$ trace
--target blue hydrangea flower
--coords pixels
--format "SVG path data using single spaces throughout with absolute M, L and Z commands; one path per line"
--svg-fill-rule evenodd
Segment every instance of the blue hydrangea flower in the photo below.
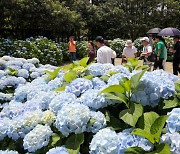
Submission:
M 15 91 L 14 96 L 14 100 L 22 102 L 25 100 L 30 100 L 36 96 L 36 95 L 42 91 L 48 91 L 49 89 L 49 87 L 44 79 L 45 78 L 38 78 L 34 80 L 30 83 L 28 83 L 24 85 L 19 86 Z
M 30 77 L 34 79 L 40 77 L 40 73 L 38 72 L 32 72 L 30 75 Z
M 56 147 L 49 150 L 46 154 L 69 154 L 69 153 L 66 148 L 65 146 L 60 146 L 62 147 Z
M 148 78 L 144 78 L 139 84 L 136 91 L 132 96 L 131 100 L 138 103 L 142 104 L 144 106 L 150 106 L 155 107 L 159 102 L 161 97 L 162 91 L 158 84 L 155 82 L 151 82 L 153 81 L 146 79 Z
M 92 82 L 90 80 L 83 78 L 78 78 L 74 80 L 70 83 L 70 84 L 66 86 L 65 91 L 68 92 L 75 94 L 77 97 L 81 94 L 85 92 L 86 90 L 94 88 L 93 87 Z
M 88 153 L 93 154 L 117 154 L 118 152 L 118 136 L 115 131 L 112 130 L 108 128 L 104 128 L 106 129 L 101 129 L 98 133 L 94 135 L 92 140 L 90 144 L 90 152 Z
M 111 71 L 118 72 L 123 74 L 127 74 L 125 75 L 130 76 L 130 73 L 128 69 L 122 65 L 117 65 L 119 66 L 116 66 L 110 70 L 113 70 Z
M 0 69 L 2 70 L 6 69 L 6 63 L 8 62 L 4 61 L 6 60 L 0 59 Z
M 105 85 L 106 87 L 106 83 L 99 78 L 97 77 L 96 77 L 91 80 L 93 85 L 93 89 L 97 89 L 98 90 L 104 87 Z
M 62 86 L 63 80 L 63 78 L 54 78 L 56 79 L 52 80 L 48 83 L 48 85 L 50 88 L 48 89 L 53 90 L 54 90 Z
M 161 93 L 161 98 L 167 99 L 172 96 L 174 96 L 175 92 L 175 87 L 174 82 L 178 80 L 178 77 L 170 73 L 168 73 L 162 70 L 156 70 L 152 72 L 146 72 L 142 78 L 142 80 L 146 78 L 146 80 L 150 80 L 152 82 L 158 84 L 158 87 L 160 87 L 162 92 Z
M 106 119 L 104 114 L 99 111 L 98 112 L 90 111 L 90 119 L 87 126 L 87 132 L 90 132 L 97 133 L 98 131 L 106 126 Z
M 11 60 L 6 63 L 6 66 L 9 67 L 14 67 L 12 66 L 20 68 L 23 66 L 23 61 L 17 58 L 17 59 L 12 58 Z
M 56 119 L 56 118 L 55 114 L 51 111 L 49 110 L 47 110 L 43 112 L 42 118 L 41 121 L 42 119 L 42 124 L 50 125 L 54 123 Z
M 51 134 L 52 136 L 52 131 L 50 127 L 49 126 L 37 125 L 32 131 L 27 134 L 23 140 L 23 145 L 25 150 L 26 149 L 30 152 L 35 152 L 37 150 L 42 148 L 43 147 L 48 145 Z
M 70 103 L 74 103 L 77 102 L 76 97 L 75 95 L 71 93 L 61 92 L 57 94 L 58 95 L 54 97 L 51 101 L 49 105 L 49 109 L 55 113 L 56 113 L 57 115 L 58 111 L 60 111 L 64 104 L 65 105 L 66 105 Z
M 16 88 L 17 86 L 21 84 L 25 84 L 26 82 L 26 80 L 25 79 L 21 77 L 9 76 L 10 77 L 5 77 L 0 79 L 0 89 L 2 90 L 8 86 L 12 86 Z
M 89 108 L 87 106 L 77 103 L 71 103 L 73 104 L 68 104 L 63 106 L 62 108 L 58 113 L 57 118 L 55 124 L 56 128 L 60 130 L 59 131 L 64 135 L 67 136 L 71 133 L 79 134 L 86 131 L 86 127 L 88 122 L 90 118 Z
M 12 57 L 8 56 L 3 56 L 1 59 L 6 61 L 10 61 Z
M 0 154 L 20 154 L 16 151 L 10 150 L 4 150 L 6 151 L 0 150 Z
M 18 69 L 18 74 L 16 74 L 20 77 L 22 77 L 26 79 L 29 77 L 29 72 L 25 69 L 20 69 L 19 71 Z
M 10 128 L 7 134 L 9 134 L 7 135 L 13 139 L 13 140 L 17 140 L 19 138 L 24 138 L 24 136 L 28 133 L 35 127 L 39 124 L 42 123 L 43 112 L 40 110 L 37 110 L 33 111 L 27 111 L 22 114 L 18 116 L 13 118 L 11 123 Z
M 4 71 L 2 70 L 0 70 L 0 79 L 6 75 Z
M 169 133 L 173 133 L 178 132 L 180 131 L 180 108 L 174 108 L 169 114 L 168 112 L 169 116 L 166 122 L 167 123 L 166 128 L 166 129 Z
M 14 96 L 14 100 L 21 102 L 24 102 L 27 98 L 27 94 L 30 93 L 30 88 L 31 90 L 30 86 L 31 87 L 30 83 L 27 83 L 27 84 L 19 86 L 15 91 Z
M 53 70 L 57 69 L 57 66 L 49 65 L 51 64 L 48 64 L 44 65 L 39 65 L 46 70 Z
M 9 127 L 11 123 L 11 120 L 8 118 L 0 118 L 0 140 L 1 142 L 4 138 L 5 136 L 6 138 L 7 134 Z
M 13 97 L 13 95 L 12 94 L 8 94 L 2 93 L 0 91 L 0 103 L 1 101 L 4 102 L 11 101 Z
M 154 147 L 153 144 L 143 137 L 135 135 L 133 135 L 131 134 L 132 130 L 133 129 L 127 129 L 122 132 L 118 134 L 118 140 L 119 138 L 118 147 L 118 154 L 124 154 L 124 152 L 127 148 L 132 147 L 140 147 L 146 151 L 151 151 L 153 148 Z
M 95 90 L 91 89 L 89 90 L 88 90 L 84 93 L 83 93 L 79 99 L 80 102 L 85 105 L 91 108 L 96 110 L 97 109 L 103 108 L 108 106 L 109 105 L 115 104 L 115 101 L 110 100 L 105 98 L 104 94 L 102 94 L 98 95 L 99 91 L 100 90 Z
M 165 143 L 169 144 L 170 148 L 171 154 L 179 154 L 180 152 L 180 141 L 179 143 L 180 139 L 180 134 L 176 132 L 174 133 L 169 133 L 162 135 L 160 143 L 161 141 L 161 143 Z
M 39 64 L 40 61 L 36 58 L 31 58 L 33 59 L 27 59 L 27 62 L 30 63 L 35 64 L 33 65 Z
M 114 75 L 113 75 L 109 78 L 108 83 L 109 87 L 111 85 L 118 85 L 120 80 L 125 77 L 130 78 L 130 77 L 125 74 L 119 73 Z
M 91 75 L 92 74 L 95 76 L 101 76 L 114 67 L 112 64 L 106 64 L 95 63 L 91 64 L 88 68 L 89 71 Z
M 43 91 L 39 91 L 33 98 L 33 99 L 37 99 L 37 104 L 39 104 L 40 109 L 45 110 L 49 108 L 49 105 L 52 100 L 53 98 L 54 100 L 54 96 L 55 97 L 57 93 L 52 91 L 45 92 Z
M 26 63 L 24 64 L 23 64 L 22 68 L 27 70 L 28 71 L 33 68 L 35 67 L 35 65 L 31 63 Z
M 138 103 L 140 103 L 145 106 L 148 105 L 154 107 L 159 104 L 160 98 L 162 98 L 166 99 L 172 96 L 174 96 L 175 92 L 174 80 L 175 81 L 177 81 L 177 77 L 172 74 L 166 72 L 162 70 L 155 70 L 157 71 L 150 72 L 146 72 L 142 78 L 137 90 L 132 97 L 132 101 L 134 101 Z
M 22 103 L 21 102 L 17 102 L 13 100 L 7 105 L 5 106 L 4 107 L 0 113 L 0 117 L 2 118 L 7 117 L 8 118 L 12 118 L 16 116 L 17 114 L 18 116 L 18 113 L 22 111 L 20 111 L 22 108 Z

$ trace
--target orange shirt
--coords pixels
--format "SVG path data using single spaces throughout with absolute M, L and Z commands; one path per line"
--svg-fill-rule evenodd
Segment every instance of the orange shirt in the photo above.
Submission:
M 75 41 L 71 42 L 70 40 L 68 44 L 69 48 L 69 52 L 76 52 L 76 42 Z

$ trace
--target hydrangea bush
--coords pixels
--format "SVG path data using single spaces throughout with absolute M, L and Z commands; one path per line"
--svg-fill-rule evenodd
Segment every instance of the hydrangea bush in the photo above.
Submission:
M 180 150 L 179 141 L 180 122 L 179 118 L 180 86 L 180 82 L 178 77 L 170 73 L 159 70 L 151 72 L 144 70 L 132 70 L 131 72 L 124 66 L 114 66 L 111 64 L 99 64 L 95 63 L 87 66 L 86 61 L 87 59 L 77 62 L 66 70 L 49 64 L 44 65 L 36 58 L 31 59 L 17 58 L 7 56 L 3 56 L 0 60 L 0 153 L 10 154 L 43 153 L 51 154 L 62 153 L 66 154 L 71 153 L 112 154 L 123 154 L 127 152 L 135 152 L 144 153 L 161 151 L 165 150 L 167 154 L 170 153 L 178 154 Z M 25 41 L 31 41 L 35 38 L 33 38 Z

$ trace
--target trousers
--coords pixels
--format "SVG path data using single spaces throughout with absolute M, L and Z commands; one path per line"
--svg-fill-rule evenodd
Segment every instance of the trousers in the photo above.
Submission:
M 174 75 L 178 75 L 178 71 L 180 74 L 180 60 L 178 59 L 173 59 L 173 73 Z
M 164 59 L 163 58 L 159 58 L 159 60 L 157 60 L 157 56 L 154 63 L 154 70 L 158 69 L 156 68 L 163 69 L 164 69 L 163 65 L 163 61 Z
M 76 61 L 76 52 L 70 52 L 72 59 L 72 61 Z

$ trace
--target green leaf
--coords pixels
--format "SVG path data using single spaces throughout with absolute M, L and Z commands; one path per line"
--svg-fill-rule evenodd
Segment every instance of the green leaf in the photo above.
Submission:
M 167 115 L 163 115 L 165 116 L 161 116 L 157 118 L 151 127 L 150 132 L 153 134 L 155 134 L 159 132 L 160 131 L 161 133 L 162 128 L 163 128 L 168 117 Z
M 73 63 L 68 65 L 63 66 L 59 67 L 63 70 L 70 70 L 74 68 L 74 64 Z
M 79 66 L 80 66 L 80 62 L 78 61 L 73 61 L 74 67 Z
M 110 71 L 106 72 L 106 75 L 111 76 L 116 74 L 119 73 L 112 70 L 108 70 Z
M 106 82 L 108 81 L 110 77 L 106 75 L 104 75 L 99 78 Z
M 110 122 L 110 112 L 106 110 L 105 113 L 106 122 Z
M 47 75 L 48 73 L 48 78 L 46 79 L 51 80 L 52 80 L 56 78 L 61 68 L 59 67 L 53 71 L 46 70 L 44 71 Z
M 101 91 L 100 94 L 103 93 L 109 93 L 114 92 L 125 93 L 125 91 L 123 87 L 119 85 L 113 85 L 111 86 L 110 86 Z
M 111 116 L 110 121 L 108 124 L 108 127 L 112 128 L 114 130 L 118 130 L 122 129 L 123 124 L 122 124 L 120 120 L 113 116 Z
M 175 97 L 173 100 L 164 100 L 164 104 L 163 109 L 167 109 L 177 107 L 179 104 L 179 99 Z
M 109 111 L 107 110 L 106 109 L 105 114 L 107 125 L 107 127 L 109 127 L 113 129 L 114 130 L 118 130 L 122 129 L 122 124 L 120 120 L 111 115 Z
M 159 116 L 157 113 L 153 112 L 146 112 L 148 113 L 144 113 L 142 117 L 140 118 L 138 122 L 138 126 L 142 129 L 146 130 L 146 131 L 150 132 L 151 127 L 155 121 Z
M 119 115 L 120 119 L 124 120 L 123 121 L 131 126 L 135 127 L 136 124 L 140 116 L 142 116 L 143 112 L 143 108 L 141 104 L 131 103 L 130 109 L 128 109 L 121 111 Z
M 127 148 L 124 153 L 127 154 L 144 154 L 147 152 L 143 151 L 145 150 L 139 147 L 129 147 L 131 148 Z
M 131 82 L 128 78 L 124 78 L 120 80 L 119 83 L 122 87 L 124 87 L 125 90 L 129 93 L 131 90 Z
M 78 150 L 79 149 L 81 144 L 83 144 L 84 140 L 84 134 L 83 133 L 81 134 L 74 134 L 70 135 L 66 141 L 65 146 L 66 144 L 66 148 L 74 150 Z
M 9 67 L 8 68 L 8 69 L 13 77 L 15 75 L 18 74 L 18 71 Z
M 159 142 L 162 130 L 168 117 L 167 115 L 161 116 L 160 116 L 154 112 L 147 112 L 149 113 L 144 113 L 142 117 L 140 119 L 138 123 L 141 129 L 138 128 L 133 131 L 132 134 L 143 136 L 148 139 L 148 140 L 154 144 L 156 142 L 158 143 Z
M 156 151 L 150 152 L 146 154 L 171 154 L 169 145 L 164 143 L 162 144 L 161 144 L 158 146 Z
M 131 80 L 131 87 L 134 91 L 136 89 L 139 83 L 141 78 L 147 70 L 147 69 L 144 70 L 132 76 L 130 80 Z
M 51 146 L 53 146 L 61 139 L 59 135 L 57 133 L 53 133 L 52 135 L 52 139 Z
M 77 150 L 69 149 L 67 149 L 68 153 L 71 154 L 78 154 L 80 149 L 79 147 Z
M 139 63 L 138 58 L 133 59 L 135 58 L 127 58 L 128 62 L 129 64 L 130 62 L 130 64 L 133 68 L 133 69 L 137 66 L 138 66 Z
M 75 71 L 70 71 L 66 73 L 65 72 L 64 77 L 65 81 L 69 83 L 76 78 L 76 74 L 77 75 Z
M 66 86 L 64 85 L 54 90 L 55 92 L 64 91 Z
M 86 79 L 91 80 L 94 76 L 91 74 L 83 77 Z
M 88 66 L 87 65 L 87 63 L 89 59 L 89 57 L 84 57 L 86 58 L 81 59 L 79 62 L 80 65 L 84 67 Z
M 153 145 L 155 142 L 153 135 L 149 132 L 148 131 L 137 128 L 133 130 L 131 134 L 138 135 L 144 137 L 149 140 Z
M 150 133 L 154 135 L 155 141 L 158 143 L 160 139 L 161 133 L 162 130 L 168 117 L 167 115 L 163 115 L 165 116 L 161 116 L 155 120 L 155 121 L 152 125 L 150 131 Z
M 176 94 L 179 99 L 180 99 L 180 93 L 178 93 Z M 180 100 L 178 104 L 180 105 Z
M 113 100 L 117 100 L 126 104 L 127 106 L 127 99 L 125 95 L 120 93 L 118 93 L 118 96 L 116 96 L 117 94 L 116 92 L 116 95 L 114 94 L 109 93 L 105 93 L 104 96 L 108 99 Z
M 149 69 L 149 66 L 148 65 L 142 65 L 144 66 L 139 66 L 135 69 L 137 70 L 140 70 Z
M 176 91 L 180 92 L 180 81 L 179 79 L 176 83 L 175 81 L 175 85 Z

